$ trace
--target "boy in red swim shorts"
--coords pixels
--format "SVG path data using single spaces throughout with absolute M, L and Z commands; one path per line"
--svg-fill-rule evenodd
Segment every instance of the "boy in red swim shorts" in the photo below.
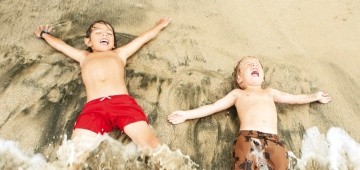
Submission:
M 83 82 L 85 84 L 87 97 L 87 103 L 77 120 L 71 137 L 77 147 L 83 145 L 76 143 L 86 136 L 90 140 L 100 134 L 108 133 L 114 129 L 118 128 L 125 132 L 139 147 L 155 148 L 159 145 L 159 141 L 149 126 L 145 115 L 133 98 L 129 96 L 125 81 L 125 67 L 127 59 L 131 56 L 145 44 L 156 37 L 158 33 L 170 24 L 170 19 L 163 18 L 158 21 L 156 25 L 124 46 L 116 48 L 116 40 L 114 28 L 107 22 L 102 20 L 96 21 L 90 25 L 86 32 L 84 41 L 88 49 L 88 51 L 75 48 L 67 44 L 63 41 L 50 34 L 52 28 L 47 25 L 38 27 L 35 31 L 36 37 L 43 39 L 51 46 L 79 63 Z
M 302 94 L 296 95 L 287 93 L 268 87 L 262 89 L 262 84 L 264 80 L 264 71 L 260 62 L 257 58 L 251 57 L 245 57 L 238 62 L 234 72 L 234 78 L 238 88 L 234 89 L 221 99 L 212 104 L 203 106 L 196 109 L 185 111 L 176 111 L 169 115 L 168 119 L 171 123 L 176 124 L 182 123 L 188 119 L 192 119 L 204 117 L 226 109 L 234 105 L 236 106 L 237 113 L 240 121 L 239 134 L 233 145 L 233 168 L 245 170 L 260 169 L 287 170 L 288 164 L 287 150 L 277 135 L 277 114 L 275 102 L 293 104 L 303 104 L 317 101 L 321 103 L 327 103 L 332 100 L 327 94 L 320 91 L 313 94 Z
M 80 128 L 90 130 L 96 133 L 104 134 L 105 133 L 110 133 L 114 129 L 119 129 L 124 132 L 124 127 L 132 123 L 143 121 L 148 122 L 147 118 L 143 111 L 140 107 L 132 97 L 128 95 L 115 95 L 97 99 L 95 99 L 86 103 L 83 110 L 77 119 L 75 124 L 74 129 Z

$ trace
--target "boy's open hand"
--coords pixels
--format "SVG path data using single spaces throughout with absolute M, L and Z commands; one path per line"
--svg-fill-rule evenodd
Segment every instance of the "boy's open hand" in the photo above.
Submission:
M 41 38 L 41 32 L 44 31 L 48 33 L 50 33 L 52 29 L 53 28 L 48 25 L 41 25 L 37 27 L 35 31 L 35 33 L 36 37 Z
M 316 97 L 317 97 L 319 102 L 322 103 L 327 103 L 331 101 L 331 97 L 326 93 L 320 91 L 316 93 Z
M 168 26 L 168 25 L 171 21 L 171 19 L 167 18 L 161 18 L 161 19 L 157 21 L 157 25 L 161 27 L 162 28 L 164 28 Z
M 176 111 L 174 112 L 168 116 L 168 121 L 169 121 L 173 124 L 178 124 L 182 123 L 186 120 L 185 113 L 184 111 Z

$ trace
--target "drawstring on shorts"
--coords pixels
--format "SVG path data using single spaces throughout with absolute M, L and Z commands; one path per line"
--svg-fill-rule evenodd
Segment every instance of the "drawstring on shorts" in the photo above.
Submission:
M 99 93 L 105 97 L 103 97 L 99 100 L 102 101 L 106 99 L 111 99 L 111 97 L 102 93 Z

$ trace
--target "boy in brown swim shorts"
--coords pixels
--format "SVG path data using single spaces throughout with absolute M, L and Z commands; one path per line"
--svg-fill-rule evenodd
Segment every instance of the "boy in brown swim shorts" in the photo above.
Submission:
M 279 140 L 277 133 L 277 114 L 275 102 L 293 104 L 304 104 L 316 101 L 323 103 L 327 103 L 332 100 L 327 94 L 320 91 L 313 94 L 301 94 L 297 95 L 286 93 L 269 87 L 261 88 L 264 81 L 264 71 L 261 64 L 257 58 L 251 57 L 245 57 L 240 60 L 235 68 L 234 73 L 235 82 L 238 87 L 227 94 L 226 96 L 212 104 L 203 106 L 196 109 L 185 111 L 176 111 L 168 116 L 168 120 L 174 124 L 178 124 L 190 119 L 201 118 L 218 112 L 226 109 L 234 105 L 236 106 L 238 116 L 240 121 L 239 134 L 238 138 L 234 143 L 233 153 L 234 169 L 268 169 L 283 170 L 287 169 L 288 164 L 287 151 L 284 146 Z
M 84 143 L 94 139 L 100 134 L 108 133 L 114 129 L 119 128 L 125 132 L 132 140 L 136 144 L 141 147 L 152 148 L 156 148 L 159 144 L 159 140 L 151 129 L 143 112 L 133 99 L 129 96 L 125 81 L 125 68 L 128 58 L 131 56 L 145 44 L 156 37 L 162 29 L 168 26 L 170 19 L 163 18 L 158 21 L 156 25 L 126 45 L 116 48 L 116 40 L 114 28 L 107 22 L 102 20 L 96 21 L 90 25 L 86 32 L 84 41 L 89 51 L 75 48 L 65 43 L 65 42 L 50 34 L 52 28 L 47 25 L 38 27 L 35 31 L 36 37 L 41 38 L 54 48 L 78 62 L 81 69 L 82 80 L 86 87 L 87 103 L 83 111 L 79 116 L 75 126 L 71 138 L 75 145 L 75 148 L 80 148 Z M 80 155 L 76 162 L 83 160 L 87 156 Z
M 235 167 L 238 167 L 238 169 L 243 169 L 247 170 L 254 169 L 267 169 L 272 170 L 281 169 L 279 170 L 287 169 L 288 165 L 288 157 L 287 150 L 284 145 L 279 139 L 278 135 L 249 130 L 243 130 L 239 132 L 238 137 L 233 144 L 233 155 Z

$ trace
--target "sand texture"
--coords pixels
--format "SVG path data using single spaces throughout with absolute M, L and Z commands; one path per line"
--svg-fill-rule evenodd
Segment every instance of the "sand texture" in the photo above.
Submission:
M 279 134 L 289 148 L 297 157 L 301 156 L 302 140 L 307 129 L 316 126 L 323 135 L 332 127 L 338 127 L 344 130 L 356 141 L 360 141 L 360 55 L 360 3 L 348 0 L 342 1 L 289 1 L 285 0 L 275 1 L 221 1 L 217 0 L 209 1 L 202 0 L 170 1 L 165 0 L 149 1 L 140 0 L 126 1 L 78 1 L 42 0 L 36 1 L 0 0 L 0 24 L 0 138 L 19 142 L 21 149 L 27 152 L 44 154 L 49 161 L 55 159 L 54 155 L 65 134 L 71 135 L 74 122 L 86 100 L 85 89 L 81 79 L 80 67 L 76 62 L 53 49 L 43 41 L 35 37 L 34 30 L 38 25 L 47 24 L 54 26 L 53 34 L 71 45 L 85 49 L 83 42 L 86 29 L 92 21 L 103 19 L 113 24 L 121 45 L 131 40 L 153 26 L 160 17 L 171 17 L 173 22 L 153 40 L 147 44 L 128 60 L 126 71 L 127 77 L 126 81 L 130 94 L 137 100 L 148 116 L 150 123 L 163 144 L 168 145 L 170 149 L 179 149 L 199 165 L 199 169 L 230 169 L 232 160 L 232 143 L 238 131 L 239 123 L 234 107 L 205 118 L 192 120 L 179 125 L 171 125 L 165 117 L 173 111 L 181 109 L 186 110 L 212 103 L 221 98 L 233 89 L 233 80 L 231 75 L 236 64 L 241 57 L 251 55 L 260 58 L 265 71 L 265 85 L 294 94 L 311 93 L 321 90 L 330 94 L 332 101 L 327 104 L 314 103 L 302 105 L 277 105 Z

